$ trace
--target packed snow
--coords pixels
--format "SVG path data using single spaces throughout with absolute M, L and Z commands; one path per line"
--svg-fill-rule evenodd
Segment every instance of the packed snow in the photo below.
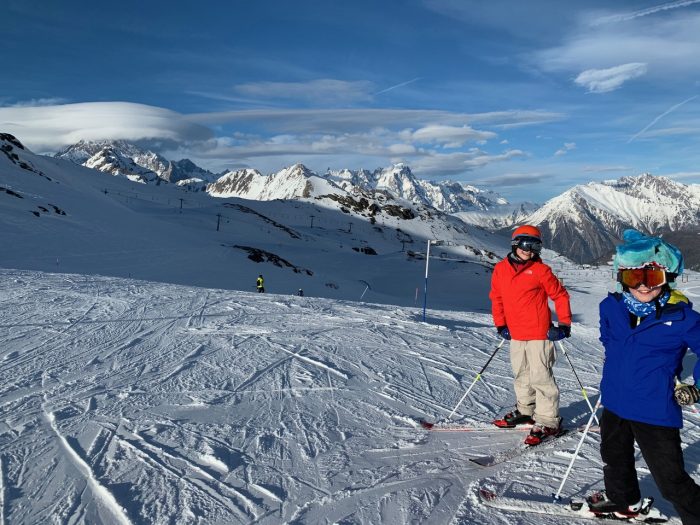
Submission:
M 479 485 L 524 495 L 533 504 L 551 502 L 581 434 L 574 432 L 552 444 L 486 469 L 468 461 L 470 457 L 510 450 L 521 443 L 525 433 L 488 428 L 488 422 L 514 405 L 507 349 L 501 349 L 453 418 L 461 423 L 487 427 L 483 432 L 425 432 L 417 421 L 445 419 L 498 343 L 488 314 L 469 310 L 430 310 L 424 323 L 420 309 L 306 297 L 229 291 L 116 278 L 1 269 L 0 290 L 4 306 L 0 334 L 0 417 L 1 515 L 7 523 L 403 523 L 562 524 L 561 516 L 533 515 L 487 507 L 477 497 Z M 603 355 L 596 338 L 594 306 L 610 282 L 594 271 L 572 270 L 568 278 L 577 320 L 572 338 L 564 343 L 590 397 L 595 400 Z M 562 494 L 578 498 L 602 485 L 597 434 L 589 434 Z M 560 356 L 555 371 L 562 393 L 562 414 L 569 426 L 584 425 L 590 412 L 567 361 Z M 687 464 L 693 476 L 700 476 L 700 417 L 688 409 L 683 434 Z M 641 458 L 637 465 L 644 494 L 659 497 Z M 689 281 L 684 291 L 696 299 L 700 286 Z M 660 509 L 672 515 L 674 510 L 659 498 Z

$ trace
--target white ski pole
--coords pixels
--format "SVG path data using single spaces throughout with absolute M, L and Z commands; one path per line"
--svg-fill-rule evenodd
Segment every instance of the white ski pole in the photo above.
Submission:
M 599 397 L 585 428 L 582 436 L 578 444 L 574 454 L 569 464 L 566 472 L 563 478 L 557 491 L 553 496 L 554 502 L 557 502 L 560 498 L 560 494 L 567 479 L 572 469 L 574 462 L 578 455 L 581 447 L 589 430 L 598 409 L 601 405 L 601 397 Z
M 585 400 L 588 405 L 591 412 L 595 418 L 597 424 L 600 424 L 597 417 L 594 412 L 596 412 L 591 404 L 587 394 L 586 390 L 583 385 L 579 378 L 575 369 L 562 342 L 558 340 L 559 347 L 569 363 L 576 379 L 581 389 L 583 396 Z
M 505 339 L 502 339 L 500 343 L 496 348 L 486 363 L 482 368 L 473 381 L 470 386 L 458 402 L 457 404 L 449 415 L 447 419 L 451 419 L 457 409 L 468 395 L 478 380 L 481 379 L 481 375 L 485 370 L 491 361 L 498 351 L 503 345 L 505 343 Z

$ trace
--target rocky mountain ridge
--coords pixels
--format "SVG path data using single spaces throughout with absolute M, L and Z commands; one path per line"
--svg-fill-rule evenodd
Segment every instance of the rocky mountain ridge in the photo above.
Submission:
M 672 232 L 700 232 L 700 185 L 686 185 L 667 178 L 646 173 L 635 177 L 623 177 L 617 180 L 590 183 L 576 186 L 547 202 L 523 221 L 540 227 L 549 247 L 578 262 L 585 263 L 608 259 L 614 248 L 618 244 L 625 229 L 634 228 L 648 234 L 662 234 Z

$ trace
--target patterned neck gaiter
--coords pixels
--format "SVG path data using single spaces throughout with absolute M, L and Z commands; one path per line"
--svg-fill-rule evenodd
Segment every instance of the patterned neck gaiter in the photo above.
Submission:
M 667 289 L 654 300 L 646 303 L 639 301 L 635 298 L 634 298 L 630 292 L 623 292 L 623 299 L 626 306 L 629 311 L 638 317 L 645 317 L 656 312 L 656 304 L 658 301 L 659 308 L 663 308 L 670 298 L 670 292 Z

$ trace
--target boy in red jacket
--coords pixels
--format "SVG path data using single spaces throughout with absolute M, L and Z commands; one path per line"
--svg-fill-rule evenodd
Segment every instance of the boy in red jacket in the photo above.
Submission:
M 529 446 L 539 444 L 545 437 L 558 434 L 561 430 L 561 418 L 559 414 L 559 390 L 553 375 L 552 368 L 555 361 L 555 351 L 553 342 L 570 336 L 571 326 L 571 312 L 568 293 L 549 267 L 541 261 L 539 254 L 542 248 L 540 229 L 526 224 L 513 231 L 511 253 L 494 267 L 490 295 L 493 319 L 500 336 L 510 341 L 510 352 L 517 403 L 517 409 L 494 422 L 497 426 L 512 427 L 521 424 L 534 424 L 525 441 Z M 553 326 L 547 298 L 554 302 L 559 323 L 557 327 Z

